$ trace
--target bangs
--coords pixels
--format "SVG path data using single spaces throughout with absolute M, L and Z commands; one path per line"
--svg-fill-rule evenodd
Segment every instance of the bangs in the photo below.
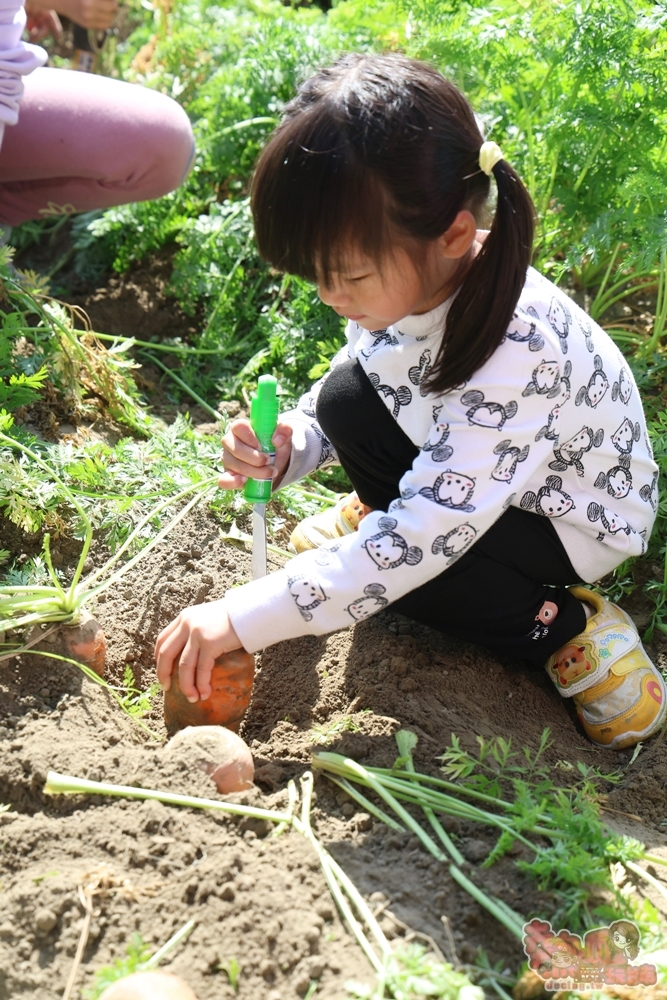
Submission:
M 312 281 L 328 280 L 332 272 L 345 271 L 351 249 L 380 263 L 397 243 L 389 196 L 375 171 L 358 156 L 335 109 L 326 100 L 293 118 L 287 118 L 275 132 L 261 155 L 253 178 L 251 202 L 256 238 L 261 256 L 279 271 L 297 275 Z

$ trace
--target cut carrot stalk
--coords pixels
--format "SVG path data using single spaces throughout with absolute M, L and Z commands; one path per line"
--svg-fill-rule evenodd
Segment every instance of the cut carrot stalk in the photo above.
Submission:
M 181 691 L 178 674 L 178 665 L 173 670 L 170 690 L 165 692 L 164 711 L 165 724 L 169 732 L 189 726 L 222 726 L 237 732 L 249 705 L 254 678 L 255 664 L 254 657 L 242 648 L 223 655 L 215 661 L 210 681 L 212 692 L 208 699 L 190 703 Z

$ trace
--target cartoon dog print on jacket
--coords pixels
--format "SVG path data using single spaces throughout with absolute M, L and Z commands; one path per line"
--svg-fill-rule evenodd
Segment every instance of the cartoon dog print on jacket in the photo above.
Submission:
M 620 399 L 623 404 L 627 405 L 632 393 L 633 386 L 627 371 L 625 367 L 621 367 L 619 372 L 618 381 L 614 382 L 612 389 L 612 401 Z
M 386 592 L 386 588 L 382 584 L 376 583 L 371 583 L 364 588 L 364 596 L 351 603 L 346 609 L 353 619 L 358 621 L 365 620 L 381 610 L 389 604 L 388 600 L 382 596 Z
M 432 487 L 422 487 L 418 492 L 428 499 L 440 505 L 462 511 L 471 512 L 476 508 L 468 502 L 474 494 L 475 480 L 464 475 L 451 470 L 446 470 L 438 476 Z
M 551 411 L 548 418 L 548 423 L 539 430 L 536 435 L 535 440 L 538 441 L 544 438 L 557 442 L 559 437 L 559 433 L 558 428 L 563 405 L 570 397 L 571 386 L 570 379 L 572 368 L 572 363 L 568 360 L 565 365 L 561 374 L 559 382 L 557 386 L 558 392 L 553 409 Z
M 533 371 L 531 380 L 526 386 L 521 395 L 526 397 L 536 393 L 540 395 L 547 395 L 547 398 L 552 398 L 560 393 L 560 368 L 557 362 L 543 360 Z
M 528 306 L 525 311 L 521 308 L 517 309 L 513 316 L 513 325 L 518 328 L 507 332 L 506 337 L 514 342 L 521 343 L 528 343 L 529 350 L 535 352 L 542 350 L 544 346 L 544 339 L 541 335 L 537 333 L 536 322 L 540 320 L 536 311 L 532 306 Z
M 561 299 L 554 296 L 551 301 L 550 307 L 547 315 L 547 319 L 552 328 L 559 338 L 561 349 L 564 355 L 568 350 L 568 344 L 567 340 L 572 323 L 572 316 L 568 305 Z
M 385 401 L 391 400 L 391 404 L 390 409 L 394 418 L 397 418 L 402 407 L 409 405 L 412 400 L 412 393 L 408 386 L 400 386 L 396 389 L 386 384 L 381 384 L 379 376 L 371 371 L 368 375 L 369 380 L 378 393 L 382 395 Z
M 605 507 L 592 501 L 587 508 L 587 516 L 589 521 L 594 523 L 600 520 L 606 531 L 613 535 L 623 531 L 627 535 L 631 534 L 633 530 L 624 518 Z
M 469 390 L 461 396 L 462 405 L 469 407 L 466 414 L 469 424 L 501 430 L 506 421 L 514 417 L 519 409 L 516 401 L 510 401 L 504 406 L 495 402 L 485 402 L 485 397 L 483 392 L 476 390 Z
M 397 338 L 390 334 L 386 329 L 377 331 L 372 334 L 374 338 L 373 344 L 359 352 L 367 360 L 377 350 L 383 346 L 396 346 L 399 342 Z
M 593 448 L 597 448 L 602 445 L 605 431 L 601 428 L 594 432 L 590 427 L 583 426 L 580 431 L 562 445 L 554 449 L 555 460 L 549 463 L 549 467 L 555 471 L 560 472 L 566 471 L 570 466 L 574 467 L 578 476 L 584 476 L 584 467 L 582 461 L 582 456 Z
M 393 530 L 397 525 L 397 521 L 393 517 L 383 516 L 378 520 L 378 526 L 381 530 L 363 543 L 363 547 L 380 570 L 392 569 L 404 564 L 411 566 L 418 564 L 422 559 L 423 554 L 421 548 L 414 546 L 409 546 L 404 538 Z
M 587 349 L 591 354 L 594 350 L 594 345 L 592 337 L 592 326 L 589 319 L 585 313 L 580 313 L 577 319 L 577 324 L 581 332 L 585 339 Z
M 647 484 L 641 487 L 639 491 L 639 496 L 652 507 L 653 511 L 656 511 L 658 506 L 658 472 L 656 471 L 653 476 L 651 484 Z
M 575 509 L 575 505 L 571 497 L 562 490 L 562 479 L 558 476 L 549 476 L 546 480 L 545 486 L 540 488 L 537 495 L 533 492 L 529 491 L 524 494 L 520 502 L 521 509 L 530 510 L 534 508 L 537 514 L 553 518 L 560 517 Z
M 570 643 L 561 650 L 558 660 L 551 665 L 551 670 L 558 684 L 564 687 L 570 682 L 592 670 L 592 665 L 586 654 L 586 646 Z
M 630 469 L 630 456 L 621 454 L 618 465 L 607 471 L 606 473 L 600 471 L 593 485 L 599 489 L 606 489 L 609 495 L 615 499 L 621 499 L 627 496 L 632 488 L 632 475 Z
M 438 419 L 439 414 L 442 409 L 442 405 L 433 407 L 434 423 L 429 432 L 429 436 L 422 450 L 431 454 L 432 461 L 437 462 L 447 461 L 453 453 L 452 447 L 446 444 L 450 431 L 448 423 Z
M 421 397 L 428 395 L 428 390 L 424 384 L 427 378 L 431 368 L 431 352 L 427 348 L 421 355 L 419 365 L 410 367 L 408 374 L 409 379 L 412 384 L 419 387 Z
M 626 417 L 622 423 L 612 435 L 611 440 L 615 448 L 622 454 L 631 454 L 634 442 L 638 442 L 641 435 L 641 430 L 639 422 L 633 423 Z
M 466 551 L 473 542 L 477 533 L 476 529 L 468 523 L 465 523 L 452 530 L 446 535 L 441 535 L 437 536 L 432 544 L 432 554 L 436 555 L 441 554 L 447 557 L 454 556 L 460 556 Z
M 298 609 L 305 621 L 311 621 L 313 617 L 311 612 L 321 604 L 328 599 L 319 583 L 304 576 L 300 575 L 293 577 L 288 577 L 288 586 L 290 593 L 294 598 Z
M 500 442 L 493 450 L 494 454 L 499 456 L 498 462 L 490 477 L 500 482 L 510 483 L 514 475 L 518 463 L 525 461 L 529 453 L 529 445 L 524 446 L 522 449 L 512 445 L 509 439 Z
M 594 371 L 589 380 L 587 386 L 582 386 L 578 391 L 575 400 L 575 405 L 578 406 L 585 402 L 589 407 L 594 408 L 598 405 L 605 395 L 609 388 L 609 383 L 606 375 L 602 369 L 602 359 L 599 354 L 594 356 Z

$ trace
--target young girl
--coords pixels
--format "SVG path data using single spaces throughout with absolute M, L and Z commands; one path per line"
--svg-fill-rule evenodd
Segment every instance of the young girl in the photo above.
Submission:
M 644 553 L 657 506 L 657 476 L 638 392 L 628 365 L 609 337 L 560 290 L 530 267 L 534 212 L 527 191 L 494 142 L 484 142 L 467 100 L 433 68 L 403 57 L 350 55 L 306 81 L 258 161 L 251 200 L 260 252 L 275 268 L 314 280 L 322 300 L 348 319 L 346 343 L 325 375 L 277 427 L 275 465 L 260 451 L 247 421 L 236 421 L 224 441 L 222 488 L 240 488 L 248 475 L 285 485 L 331 461 L 340 461 L 358 494 L 348 506 L 367 512 L 356 528 L 339 515 L 336 529 L 309 524 L 300 534 L 303 551 L 281 571 L 228 592 L 224 600 L 187 609 L 160 634 L 156 648 L 159 678 L 166 688 L 179 653 L 181 687 L 192 701 L 208 697 L 213 658 L 241 645 L 251 652 L 292 637 L 335 631 L 391 605 L 395 610 L 435 629 L 543 667 L 563 697 L 573 697 L 586 732 L 597 745 L 624 749 L 658 730 L 665 715 L 665 684 L 643 649 L 634 624 L 621 609 L 577 584 L 598 580 L 626 559 Z M 491 175 L 498 189 L 491 232 L 476 232 L 489 196 Z

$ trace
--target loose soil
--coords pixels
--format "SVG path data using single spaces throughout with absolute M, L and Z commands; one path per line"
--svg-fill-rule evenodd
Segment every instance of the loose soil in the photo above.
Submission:
M 209 778 L 165 760 L 161 695 L 144 721 L 161 737 L 155 741 L 123 714 L 108 693 L 82 678 L 77 669 L 43 657 L 0 662 L 0 800 L 13 808 L 0 816 L 0 1000 L 61 998 L 85 919 L 78 887 L 96 888 L 92 923 L 73 997 L 83 997 L 97 969 L 123 956 L 134 932 L 154 951 L 191 918 L 196 928 L 163 965 L 187 979 L 200 1000 L 297 1000 L 317 980 L 317 998 L 343 1000 L 347 979 L 372 983 L 368 963 L 340 921 L 311 848 L 296 831 L 272 837 L 266 824 L 154 803 L 92 797 L 46 796 L 43 791 L 47 770 L 118 783 L 219 798 Z M 258 657 L 254 696 L 241 732 L 255 756 L 257 788 L 235 799 L 275 809 L 286 805 L 288 781 L 308 770 L 313 749 L 325 746 L 369 765 L 391 766 L 396 756 L 395 733 L 402 726 L 417 733 L 416 766 L 434 774 L 453 733 L 467 749 L 476 750 L 476 737 L 502 736 L 535 751 L 546 725 L 554 740 L 545 757 L 560 776 L 580 760 L 606 772 L 621 767 L 624 779 L 606 798 L 609 826 L 642 840 L 655 853 L 667 857 L 667 743 L 657 738 L 634 756 L 595 750 L 584 736 L 569 705 L 543 676 L 412 623 L 390 611 L 328 637 L 305 637 L 271 647 Z M 513 974 L 524 957 L 516 941 L 465 893 L 412 836 L 398 834 L 371 818 L 324 777 L 316 776 L 313 817 L 315 831 L 374 907 L 389 939 L 423 941 L 456 964 L 474 962 L 479 948 Z M 127 664 L 142 690 L 154 682 L 153 645 L 158 632 L 185 606 L 217 598 L 250 577 L 250 555 L 221 541 L 219 524 L 203 510 L 196 510 L 93 610 L 108 635 L 108 681 L 120 685 Z M 99 281 L 99 288 L 70 287 L 69 300 L 86 307 L 96 329 L 121 335 L 188 337 L 196 323 L 177 310 L 167 296 L 170 250 L 123 276 Z M 554 902 L 516 869 L 522 848 L 485 870 L 479 866 L 495 842 L 488 830 L 453 820 L 446 824 L 468 862 L 469 877 L 526 916 L 550 916 Z M 0 519 L 2 547 L 33 556 L 42 542 Z M 159 389 L 161 373 L 142 368 L 142 386 L 167 421 L 177 409 Z M 80 542 L 53 540 L 54 561 L 63 571 L 75 564 Z M 637 595 L 626 606 L 640 626 L 647 620 L 648 608 Z M 667 643 L 662 640 L 648 650 L 661 669 L 667 668 Z M 77 432 L 59 415 L 52 437 Z M 229 979 L 230 962 L 241 966 L 236 993 Z M 666 901 L 651 890 L 648 896 L 666 917 Z M 105 555 L 100 545 L 90 553 L 92 564 Z M 41 267 L 27 252 L 20 265 Z M 194 411 L 195 422 L 211 419 Z
M 74 996 L 90 985 L 95 970 L 123 955 L 133 931 L 155 950 L 191 917 L 197 926 L 164 966 L 185 977 L 201 1000 L 237 996 L 243 1000 L 289 1000 L 305 994 L 312 980 L 319 980 L 317 998 L 343 1000 L 345 980 L 372 981 L 368 965 L 336 915 L 313 851 L 295 831 L 271 838 L 266 824 L 148 802 L 43 795 L 48 769 L 89 778 L 219 798 L 209 778 L 165 761 L 160 695 L 145 720 L 162 738 L 154 742 L 119 710 L 108 694 L 69 667 L 43 657 L 25 656 L 21 662 L 0 662 L 0 800 L 13 806 L 0 820 L 0 1000 L 27 996 L 39 1000 L 62 996 L 85 916 L 77 887 L 97 885 L 91 929 Z M 545 678 L 388 613 L 327 637 L 304 637 L 269 648 L 260 656 L 253 698 L 242 732 L 255 757 L 257 788 L 236 800 L 277 808 L 286 804 L 286 782 L 303 774 L 319 741 L 366 764 L 389 766 L 397 756 L 393 733 L 405 726 L 418 734 L 417 767 L 433 771 L 453 732 L 472 750 L 478 736 L 501 735 L 535 749 L 546 724 L 553 730 L 549 763 L 584 761 L 606 770 L 625 768 L 624 784 L 609 797 L 610 819 L 667 857 L 667 840 L 658 826 L 667 815 L 667 746 L 654 740 L 629 764 L 630 755 L 594 750 L 581 732 L 568 706 Z M 514 972 L 523 958 L 517 943 L 453 882 L 442 865 L 421 849 L 415 837 L 395 833 L 372 819 L 322 776 L 317 776 L 313 818 L 315 831 L 381 915 L 388 937 L 433 941 L 452 962 L 472 962 L 481 946 L 491 960 Z M 250 555 L 221 541 L 218 523 L 203 510 L 196 510 L 93 610 L 108 635 L 108 680 L 117 684 L 130 663 L 138 686 L 145 688 L 155 679 L 151 652 L 156 635 L 185 605 L 220 598 L 227 588 L 250 578 Z M 515 866 L 516 852 L 486 870 L 478 867 L 494 843 L 489 831 L 453 821 L 447 825 L 470 864 L 469 872 L 476 882 L 523 914 L 548 916 L 554 907 Z M 236 994 L 224 969 L 232 959 L 242 967 Z M 70 566 L 76 553 L 54 545 L 55 556 Z

